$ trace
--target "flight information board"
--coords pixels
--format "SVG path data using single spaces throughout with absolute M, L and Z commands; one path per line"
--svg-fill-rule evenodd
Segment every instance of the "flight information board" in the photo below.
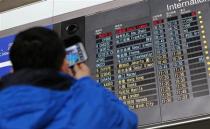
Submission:
M 210 114 L 210 95 L 209 91 L 210 71 L 210 53 L 209 49 L 210 35 L 210 2 L 207 0 L 146 0 L 138 3 L 117 9 L 101 13 L 95 14 L 86 18 L 86 43 L 88 55 L 90 56 L 88 63 L 93 71 L 93 75 L 98 82 L 112 91 L 139 116 L 139 125 L 142 126 L 162 123 L 172 121 L 191 119 L 196 117 Z

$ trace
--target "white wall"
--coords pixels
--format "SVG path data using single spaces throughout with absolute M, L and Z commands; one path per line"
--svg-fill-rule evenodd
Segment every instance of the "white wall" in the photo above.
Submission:
M 2 17 L 0 13 L 0 32 L 2 29 Z
M 11 10 L 1 13 L 0 14 L 0 31 L 12 28 L 18 26 L 37 21 L 59 15 L 70 12 L 85 8 L 96 5 L 111 1 L 113 0 L 44 0 L 41 2 L 33 3 L 33 4 L 21 7 Z
M 66 12 L 70 12 L 84 8 L 100 4 L 111 1 L 114 1 L 112 0 L 54 0 L 54 15 L 57 16 L 55 15 L 60 15 L 66 13 Z

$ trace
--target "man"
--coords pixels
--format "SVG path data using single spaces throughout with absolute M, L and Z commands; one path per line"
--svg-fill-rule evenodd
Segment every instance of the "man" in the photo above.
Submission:
M 87 66 L 84 63 L 74 66 L 73 70 L 69 69 L 67 61 L 65 59 L 65 50 L 64 45 L 55 32 L 41 27 L 35 27 L 22 32 L 17 35 L 10 50 L 10 57 L 13 67 L 13 73 L 6 75 L 1 79 L 0 102 L 0 129 L 136 129 L 137 123 L 136 115 L 133 113 L 120 101 L 110 92 L 90 78 L 90 72 Z

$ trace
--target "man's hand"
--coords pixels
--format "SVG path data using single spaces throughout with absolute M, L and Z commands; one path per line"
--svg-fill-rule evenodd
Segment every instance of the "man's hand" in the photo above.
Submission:
M 79 63 L 81 64 L 76 64 L 73 69 L 74 73 L 74 77 L 78 79 L 82 78 L 83 77 L 90 76 L 90 74 L 91 76 L 90 71 L 87 65 L 83 63 Z

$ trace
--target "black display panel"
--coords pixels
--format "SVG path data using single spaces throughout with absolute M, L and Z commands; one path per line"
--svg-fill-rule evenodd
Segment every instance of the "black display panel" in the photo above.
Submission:
M 135 4 L 109 11 L 92 15 L 86 17 L 85 27 L 86 27 L 86 46 L 89 58 L 88 63 L 93 73 L 93 77 L 100 83 L 112 91 L 139 116 L 139 124 L 141 127 L 146 126 L 192 119 L 210 114 L 210 97 L 209 93 L 210 65 L 210 55 L 209 51 L 210 33 L 210 4 L 208 0 L 146 0 Z

